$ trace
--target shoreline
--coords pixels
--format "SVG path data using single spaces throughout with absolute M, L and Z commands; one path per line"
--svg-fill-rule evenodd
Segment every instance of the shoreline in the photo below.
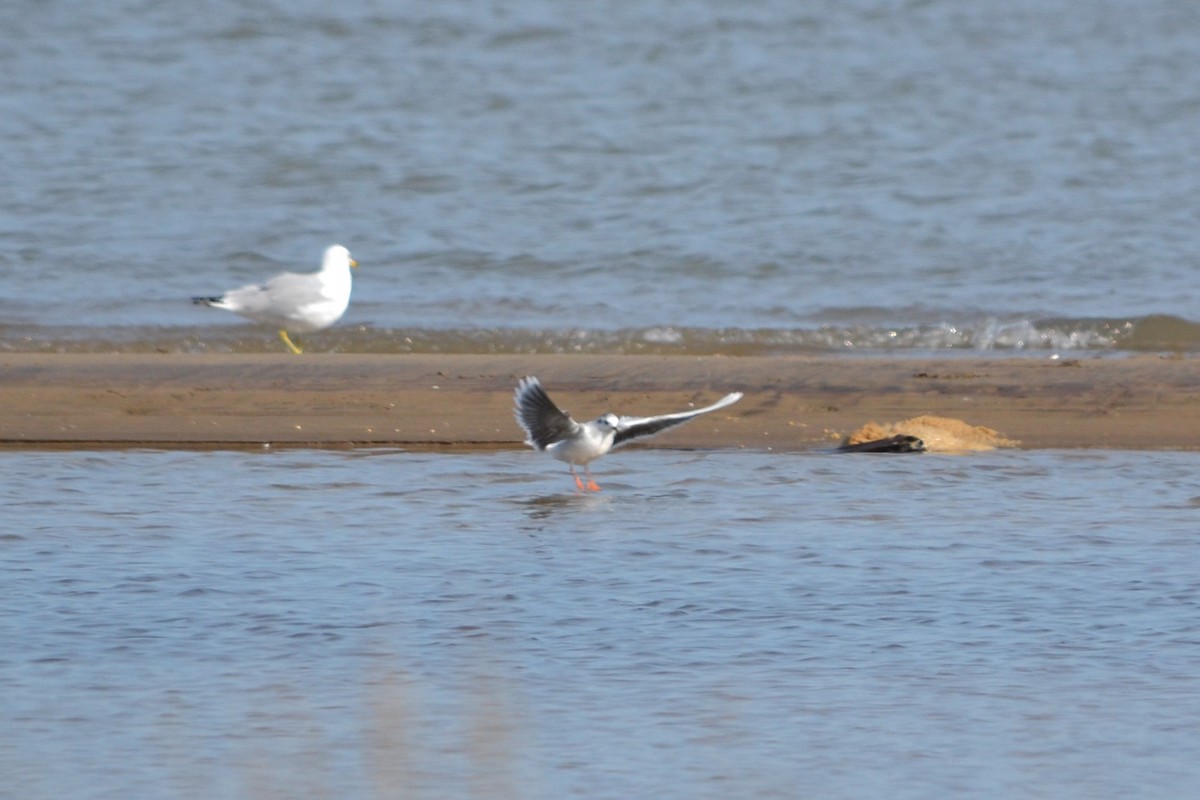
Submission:
M 392 447 L 428 450 L 513 449 L 524 447 L 511 411 L 513 389 L 522 375 L 537 375 L 556 403 L 582 421 L 610 410 L 621 414 L 654 415 L 710 403 L 734 389 L 746 392 L 741 402 L 636 446 L 676 449 L 701 448 L 797 451 L 829 448 L 866 423 L 888 424 L 922 415 L 938 415 L 994 429 L 1026 449 L 1069 448 L 1200 450 L 1200 359 L 1153 355 L 1096 359 L 843 357 L 817 356 L 465 355 L 252 354 L 9 354 L 0 355 L 0 447 L 9 449 L 148 448 L 229 449 L 271 446 L 331 448 Z

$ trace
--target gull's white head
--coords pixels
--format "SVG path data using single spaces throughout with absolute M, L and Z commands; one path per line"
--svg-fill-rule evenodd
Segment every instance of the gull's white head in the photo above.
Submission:
M 358 267 L 358 262 L 352 258 L 347 248 L 340 245 L 333 245 L 326 249 L 323 258 L 323 264 L 322 268 L 325 270 L 336 269 L 343 269 L 349 267 Z
M 603 430 L 616 430 L 619 424 L 619 420 L 616 414 L 610 413 L 606 413 L 594 421 L 594 424 Z

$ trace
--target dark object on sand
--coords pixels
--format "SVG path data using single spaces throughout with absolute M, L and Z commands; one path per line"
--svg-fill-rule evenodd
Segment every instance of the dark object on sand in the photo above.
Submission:
M 921 453 L 926 451 L 926 444 L 917 436 L 899 434 L 886 438 L 849 445 L 843 445 L 837 448 L 837 452 L 844 453 Z

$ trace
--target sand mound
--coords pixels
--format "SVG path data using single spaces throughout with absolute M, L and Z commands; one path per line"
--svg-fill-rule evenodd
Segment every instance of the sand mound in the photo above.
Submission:
M 853 445 L 894 436 L 899 434 L 915 436 L 921 439 L 929 452 L 958 453 L 984 451 L 1002 447 L 1015 447 L 1019 442 L 1006 438 L 993 429 L 981 426 L 973 426 L 961 420 L 934 416 L 920 416 L 901 422 L 882 425 L 872 422 L 863 426 L 849 435 L 844 441 L 844 445 Z

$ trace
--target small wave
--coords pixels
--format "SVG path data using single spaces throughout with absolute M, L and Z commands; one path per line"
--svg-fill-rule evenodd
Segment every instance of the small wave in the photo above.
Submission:
M 512 354 L 672 354 L 752 356 L 836 352 L 868 354 L 892 353 L 980 353 L 1200 352 L 1200 324 L 1172 316 L 1155 315 L 1128 319 L 997 319 L 905 325 L 845 324 L 798 328 L 709 328 L 654 326 L 610 330 L 477 328 L 404 330 L 363 326 L 337 328 L 304 338 L 303 343 L 309 352 Z M 248 327 L 194 328 L 165 327 L 58 328 L 0 325 L 0 352 L 278 352 L 278 339 L 270 332 Z

